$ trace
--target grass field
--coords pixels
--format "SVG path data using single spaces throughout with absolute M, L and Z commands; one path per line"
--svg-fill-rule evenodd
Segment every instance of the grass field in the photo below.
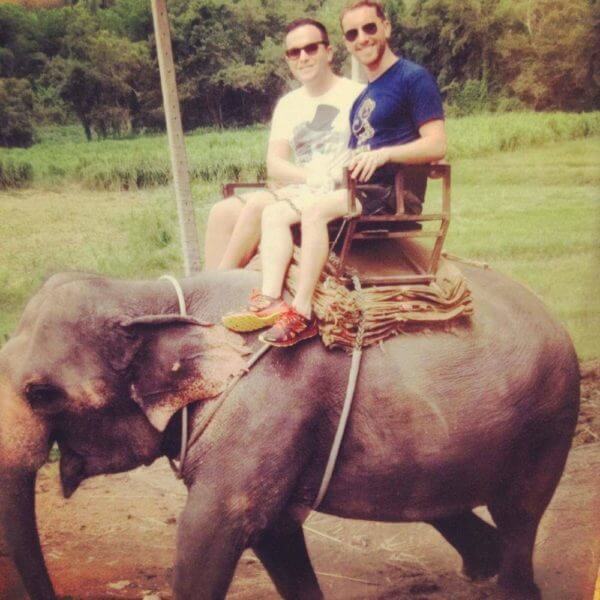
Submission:
M 600 346 L 597 340 L 600 329 L 600 287 L 598 280 L 600 261 L 600 172 L 598 166 L 600 136 L 543 144 L 527 148 L 453 160 L 453 218 L 447 243 L 448 252 L 483 261 L 529 285 L 569 328 L 581 359 L 600 357 Z M 62 270 L 83 270 L 128 277 L 153 277 L 165 272 L 182 273 L 173 193 L 168 186 L 126 191 L 89 191 L 80 184 L 44 180 L 29 189 L 0 192 L 0 339 L 4 339 L 14 327 L 26 300 L 49 274 Z M 201 232 L 212 201 L 218 197 L 218 184 L 196 182 L 192 188 Z M 249 131 L 238 141 L 236 153 L 251 155 L 253 150 L 244 151 L 245 140 L 252 148 L 264 134 Z M 57 157 L 67 152 L 55 138 L 53 149 Z
M 42 142 L 28 149 L 0 149 L 0 187 L 15 187 L 20 182 L 24 185 L 44 185 L 74 183 L 91 190 L 129 190 L 164 185 L 170 180 L 170 165 L 165 135 L 144 136 L 128 139 L 110 139 L 102 141 L 87 142 L 79 126 L 43 129 L 40 133 Z M 587 137 L 600 135 L 600 112 L 576 114 L 556 113 L 511 113 L 480 115 L 448 120 L 449 147 L 448 157 L 451 161 L 486 156 L 492 153 Z M 268 133 L 265 125 L 237 130 L 218 131 L 210 130 L 199 130 L 185 136 L 191 175 L 194 181 L 207 183 L 225 180 L 250 180 L 263 179 L 265 174 L 264 159 Z

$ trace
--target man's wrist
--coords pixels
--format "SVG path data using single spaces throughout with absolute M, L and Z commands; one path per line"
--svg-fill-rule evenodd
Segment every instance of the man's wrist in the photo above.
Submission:
M 382 165 L 385 164 L 392 162 L 400 162 L 395 159 L 395 158 L 393 150 L 393 147 L 384 147 L 379 149 L 381 154 L 380 155 L 382 159 Z

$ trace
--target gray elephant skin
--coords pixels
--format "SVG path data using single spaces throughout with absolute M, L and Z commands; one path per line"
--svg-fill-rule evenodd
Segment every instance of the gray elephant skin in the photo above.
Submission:
M 540 598 L 533 576 L 532 555 L 538 524 L 561 477 L 576 423 L 579 401 L 579 368 L 569 336 L 530 291 L 494 271 L 463 266 L 473 294 L 474 316 L 454 327 L 402 334 L 364 352 L 354 403 L 332 481 L 319 510 L 340 517 L 392 522 L 424 521 L 434 526 L 461 555 L 464 573 L 474 580 L 498 575 L 498 597 Z M 62 274 L 51 277 L 27 305 L 17 330 L 0 353 L 0 526 L 29 595 L 35 600 L 56 598 L 45 564 L 36 525 L 34 505 L 36 471 L 43 465 L 54 441 L 60 446 L 62 490 L 68 498 L 87 477 L 133 469 L 163 456 L 178 457 L 182 406 L 190 401 L 190 428 L 193 436 L 215 404 L 213 372 L 229 362 L 210 353 L 212 329 L 180 317 L 174 289 L 168 281 L 125 281 L 84 274 Z M 256 552 L 282 597 L 292 600 L 323 597 L 306 549 L 301 523 L 316 497 L 343 404 L 350 361 L 343 351 L 327 351 L 317 338 L 292 348 L 271 350 L 233 390 L 189 449 L 183 475 L 189 494 L 178 524 L 173 590 L 178 599 L 224 598 L 242 551 L 250 546 Z M 244 270 L 224 273 L 205 273 L 182 281 L 189 314 L 199 320 L 218 322 L 222 314 L 243 304 L 259 276 Z M 496 526 L 488 525 L 471 510 L 485 504 Z

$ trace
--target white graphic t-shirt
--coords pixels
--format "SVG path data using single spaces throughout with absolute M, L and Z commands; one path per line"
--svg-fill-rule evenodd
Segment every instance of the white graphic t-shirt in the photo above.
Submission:
M 289 143 L 293 151 L 296 164 L 319 173 L 325 173 L 335 181 L 341 181 L 342 168 L 349 154 L 348 143 L 350 135 L 349 114 L 354 101 L 365 85 L 338 76 L 330 90 L 318 97 L 310 96 L 303 86 L 288 93 L 279 100 L 274 110 L 269 140 L 283 140 Z

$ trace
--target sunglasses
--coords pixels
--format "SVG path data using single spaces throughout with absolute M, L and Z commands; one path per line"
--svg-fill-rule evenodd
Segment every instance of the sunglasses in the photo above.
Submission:
M 378 28 L 377 23 L 371 22 L 361 26 L 360 29 L 366 34 L 370 36 L 377 34 Z M 353 28 L 344 32 L 345 39 L 349 42 L 354 42 L 357 38 L 359 34 L 359 28 Z
M 320 41 L 316 42 L 310 43 L 302 47 L 298 47 L 287 49 L 285 52 L 286 57 L 291 60 L 298 60 L 300 57 L 303 50 L 308 56 L 314 56 L 318 51 L 320 44 L 327 45 L 326 41 Z

